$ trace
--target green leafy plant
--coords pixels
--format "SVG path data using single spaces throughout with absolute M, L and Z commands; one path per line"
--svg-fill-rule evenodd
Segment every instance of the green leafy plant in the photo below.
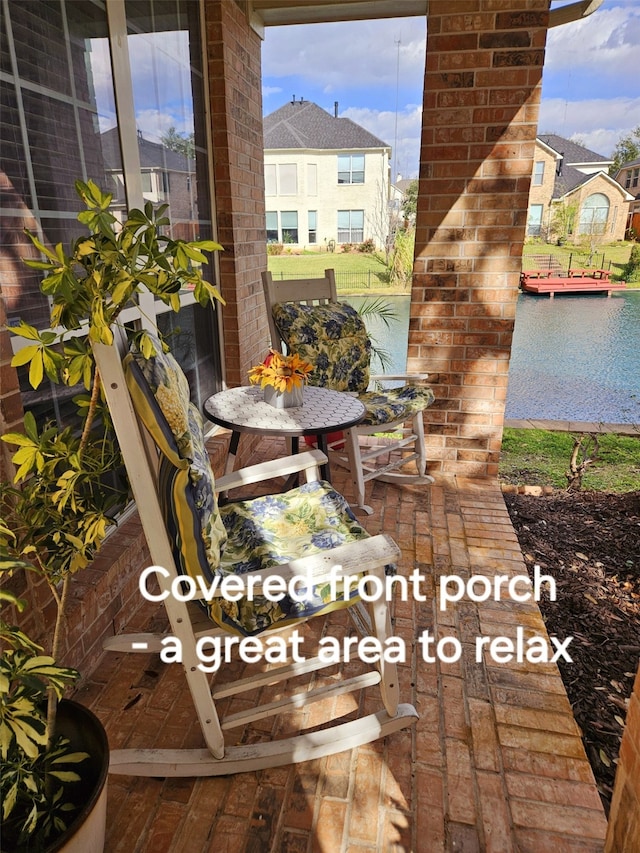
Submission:
M 40 331 L 24 323 L 10 330 L 25 342 L 12 359 L 12 365 L 27 367 L 30 384 L 36 389 L 46 377 L 52 382 L 70 387 L 82 384 L 85 390 L 74 397 L 78 424 L 64 428 L 50 422 L 39 428 L 32 413 L 26 412 L 23 431 L 4 434 L 2 440 L 17 448 L 12 459 L 17 469 L 13 483 L 0 482 L 0 572 L 6 576 L 21 570 L 36 574 L 46 582 L 56 606 L 56 616 L 46 655 L 17 629 L 3 621 L 2 645 L 7 647 L 0 673 L 0 749 L 3 755 L 2 792 L 21 833 L 41 839 L 60 828 L 67 803 L 52 780 L 65 781 L 64 763 L 76 760 L 59 752 L 60 745 L 53 742 L 56 703 L 76 673 L 57 664 L 65 647 L 66 615 L 71 577 L 94 559 L 113 523 L 116 511 L 128 498 L 128 486 L 123 475 L 119 448 L 113 437 L 109 412 L 103 401 L 101 381 L 91 350 L 92 341 L 111 345 L 121 311 L 135 302 L 143 286 L 175 311 L 180 310 L 180 290 L 188 288 L 202 306 L 221 296 L 202 276 L 208 253 L 222 248 L 210 240 L 186 242 L 165 236 L 167 205 L 130 210 L 122 224 L 111 210 L 112 197 L 92 182 L 77 182 L 75 187 L 86 208 L 77 218 L 89 231 L 76 239 L 67 253 L 60 243 L 52 248 L 27 231 L 45 259 L 24 261 L 44 273 L 40 290 L 52 300 L 50 327 L 61 331 Z M 143 352 L 153 346 L 143 330 L 136 335 Z M 46 694 L 48 699 L 44 723 L 36 707 Z M 3 597 L 20 610 L 19 602 L 7 592 Z M 38 766 L 32 777 L 24 768 Z
M 41 849 L 48 838 L 66 828 L 66 820 L 76 807 L 65 794 L 64 784 L 81 780 L 75 766 L 89 756 L 85 753 L 71 751 L 67 740 L 62 737 L 48 743 L 46 712 L 46 698 L 49 690 L 61 699 L 65 687 L 75 681 L 78 676 L 77 670 L 56 665 L 52 657 L 40 654 L 41 648 L 16 626 L 11 626 L 0 617 L 0 639 L 5 647 L 0 662 L 0 757 L 2 761 L 2 773 L 0 777 L 0 800 L 2 804 L 2 844 L 4 850 L 17 850 L 27 845 L 31 849 Z M 13 604 L 20 613 L 26 602 L 5 590 L 0 590 L 0 601 Z M 11 532 L 1 526 L 2 535 L 11 538 Z

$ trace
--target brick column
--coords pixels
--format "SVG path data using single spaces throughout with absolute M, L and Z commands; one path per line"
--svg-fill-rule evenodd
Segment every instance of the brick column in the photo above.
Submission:
M 408 370 L 427 370 L 435 381 L 436 404 L 425 413 L 429 423 L 428 456 L 442 471 L 472 476 L 497 476 L 507 385 L 507 378 L 535 142 L 549 0 L 430 0 L 429 6 L 419 186 L 408 359 Z
M 633 693 L 630 698 L 625 727 L 622 739 L 609 818 L 608 831 L 605 846 L 605 853 L 624 853 L 640 850 L 640 666 L 636 676 Z
M 261 44 L 259 36 L 251 29 L 246 15 L 239 4 L 225 0 L 206 0 L 205 15 L 214 168 L 216 213 L 219 241 L 225 249 L 220 255 L 221 291 L 227 303 L 222 310 L 225 333 L 225 363 L 227 383 L 231 386 L 247 384 L 247 370 L 264 356 L 269 339 L 260 274 L 266 267 L 263 136 L 261 89 Z

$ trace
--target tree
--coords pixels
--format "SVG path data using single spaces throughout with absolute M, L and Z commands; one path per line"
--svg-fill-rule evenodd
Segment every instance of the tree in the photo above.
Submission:
M 551 229 L 557 237 L 558 245 L 565 242 L 574 231 L 575 223 L 579 208 L 578 202 L 567 203 L 564 198 L 561 202 L 555 205 L 553 218 L 551 224 Z
M 613 151 L 613 163 L 608 171 L 611 176 L 615 176 L 618 171 L 624 164 L 640 157 L 640 125 L 629 133 L 620 137 Z
M 178 133 L 175 127 L 172 126 L 161 138 L 162 144 L 170 150 L 183 155 L 189 158 L 193 158 L 195 154 L 195 144 L 194 133 L 186 135 Z
M 413 179 L 406 190 L 402 207 L 402 212 L 405 219 L 414 222 L 417 208 L 418 184 L 418 179 Z

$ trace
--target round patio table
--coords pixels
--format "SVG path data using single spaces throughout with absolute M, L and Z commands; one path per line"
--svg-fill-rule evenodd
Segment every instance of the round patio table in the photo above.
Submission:
M 297 453 L 299 436 L 317 435 L 318 448 L 327 455 L 327 435 L 357 425 L 365 416 L 365 407 L 357 398 L 349 394 L 312 386 L 305 386 L 303 406 L 290 408 L 275 408 L 263 400 L 263 391 L 256 386 L 243 386 L 222 391 L 208 398 L 204 404 L 204 413 L 210 421 L 233 431 L 225 470 L 228 474 L 234 467 L 240 435 L 246 433 L 265 435 L 280 435 L 291 440 L 292 452 Z M 329 467 L 327 462 L 321 467 L 323 479 L 330 481 Z

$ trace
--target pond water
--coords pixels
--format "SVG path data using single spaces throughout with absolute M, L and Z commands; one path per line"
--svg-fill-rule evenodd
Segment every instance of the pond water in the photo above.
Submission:
M 557 420 L 579 420 L 608 423 L 640 423 L 640 289 L 607 296 L 601 295 L 564 295 L 553 298 L 520 293 L 518 300 L 506 408 L 506 418 L 531 418 Z M 367 321 L 372 335 L 389 353 L 392 365 L 387 372 L 405 371 L 409 316 L 409 296 L 390 296 L 383 298 L 394 307 L 398 319 L 387 329 L 384 324 L 372 319 Z M 349 301 L 356 307 L 367 297 L 349 297 Z

